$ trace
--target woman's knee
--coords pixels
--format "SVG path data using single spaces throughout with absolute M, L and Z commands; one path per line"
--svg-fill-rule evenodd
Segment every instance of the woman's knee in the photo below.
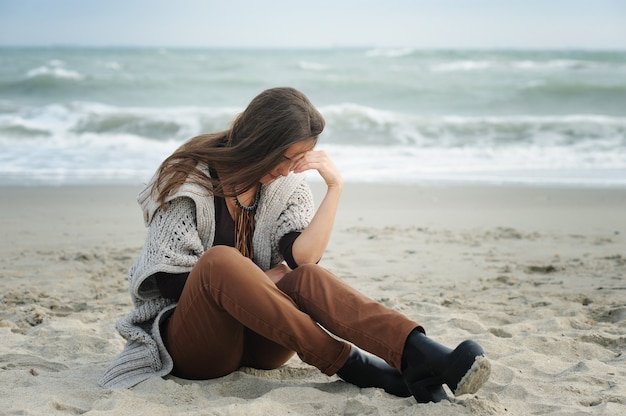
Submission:
M 214 260 L 228 259 L 236 257 L 241 257 L 241 253 L 233 247 L 228 246 L 224 245 L 217 245 L 212 247 L 205 251 L 201 258 L 202 259 L 209 259 Z
M 337 277 L 326 269 L 318 265 L 319 264 L 310 263 L 299 266 L 295 271 L 297 271 L 296 275 L 297 275 L 299 279 L 306 280 L 316 280 L 328 278 L 333 279 Z
M 194 272 L 200 275 L 200 278 L 204 285 L 215 287 L 229 286 L 230 287 L 241 287 L 252 286 L 266 276 L 260 268 L 250 259 L 244 256 L 236 249 L 232 247 L 219 245 L 212 247 L 203 254 L 194 268 Z
M 226 274 L 228 270 L 232 269 L 232 265 L 241 258 L 240 253 L 234 248 L 226 246 L 214 246 L 203 253 L 196 263 L 189 276 L 187 283 L 195 282 L 204 286 L 208 282 Z
M 239 251 L 232 247 L 222 245 L 218 245 L 212 247 L 205 251 L 198 261 L 196 267 L 206 268 L 207 266 L 220 268 L 227 267 L 234 262 L 241 261 L 242 256 Z
M 280 280 L 277 286 L 286 293 L 289 294 L 299 293 L 306 288 L 316 287 L 322 282 L 328 279 L 337 279 L 334 275 L 319 265 L 310 263 L 302 265 L 287 274 L 284 278 Z

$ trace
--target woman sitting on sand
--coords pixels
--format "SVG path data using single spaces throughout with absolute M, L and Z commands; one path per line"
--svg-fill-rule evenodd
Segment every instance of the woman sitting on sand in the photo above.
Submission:
M 128 343 L 104 374 L 100 383 L 106 387 L 130 387 L 150 377 L 170 374 L 187 379 L 209 379 L 224 376 L 244 366 L 275 370 L 295 354 L 328 376 L 335 375 L 360 387 L 378 387 L 403 398 L 413 395 L 418 402 L 440 401 L 447 398 L 443 383 L 456 395 L 475 392 L 488 380 L 490 368 L 479 344 L 469 340 L 451 350 L 429 339 L 421 325 L 361 294 L 317 264 L 329 241 L 342 189 L 342 178 L 325 152 L 313 150 L 324 127 L 324 119 L 303 94 L 291 88 L 273 88 L 260 93 L 236 119 L 230 130 L 198 136 L 188 141 L 163 162 L 150 184 L 138 196 L 148 228 L 146 244 L 129 272 L 130 291 L 136 308 L 116 324 L 119 332 Z M 316 212 L 303 172 L 312 169 L 319 171 L 328 189 Z

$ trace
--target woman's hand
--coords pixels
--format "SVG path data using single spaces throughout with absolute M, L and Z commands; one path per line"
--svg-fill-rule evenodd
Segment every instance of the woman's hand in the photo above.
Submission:
M 305 153 L 305 155 L 296 161 L 292 170 L 296 173 L 298 173 L 313 169 L 317 170 L 325 182 L 328 187 L 336 187 L 341 188 L 343 184 L 343 181 L 339 171 L 325 151 L 321 150 L 312 150 Z
M 286 274 L 292 271 L 290 267 L 283 263 L 281 263 L 275 267 L 265 271 L 266 274 L 274 284 L 277 284 L 284 276 Z

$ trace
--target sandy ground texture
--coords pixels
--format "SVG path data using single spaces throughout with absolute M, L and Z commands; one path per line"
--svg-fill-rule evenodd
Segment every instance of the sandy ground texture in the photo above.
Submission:
M 376 389 L 361 389 L 324 375 L 295 358 L 275 371 L 243 369 L 221 379 L 193 382 L 170 377 L 149 380 L 129 390 L 101 389 L 96 383 L 103 370 L 124 345 L 113 324 L 131 308 L 125 273 L 142 245 L 146 233 L 135 197 L 139 187 L 0 187 L 0 414 L 5 415 L 331 415 L 587 415 L 626 415 L 626 190 L 515 188 L 414 187 L 349 184 L 346 189 L 332 242 L 322 263 L 360 291 L 424 324 L 431 338 L 451 346 L 471 337 L 483 345 L 492 364 L 492 378 L 477 394 L 458 397 L 444 403 L 416 404 L 412 398 L 396 398 Z M 323 189 L 314 183 L 318 201 Z

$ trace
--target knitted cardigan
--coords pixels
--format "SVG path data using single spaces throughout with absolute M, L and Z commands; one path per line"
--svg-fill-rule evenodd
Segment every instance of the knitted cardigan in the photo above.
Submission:
M 140 192 L 137 199 L 143 211 L 145 224 L 148 228 L 146 243 L 129 271 L 129 288 L 135 309 L 116 323 L 116 329 L 127 342 L 123 350 L 108 367 L 99 381 L 101 386 L 109 388 L 129 388 L 151 377 L 168 375 L 173 367 L 173 362 L 164 345 L 160 331 L 160 324 L 176 306 L 176 301 L 162 297 L 154 279 L 155 273 L 162 272 L 175 274 L 190 272 L 202 254 L 213 245 L 215 233 L 215 211 L 213 195 L 202 187 L 191 183 L 186 183 L 166 201 L 167 209 L 163 210 L 150 193 L 154 179 Z M 314 214 L 314 206 L 311 192 L 302 174 L 290 174 L 262 187 L 260 200 L 255 216 L 256 223 L 252 241 L 254 254 L 253 261 L 264 271 L 284 261 L 279 250 L 279 240 L 289 232 L 305 230 Z

